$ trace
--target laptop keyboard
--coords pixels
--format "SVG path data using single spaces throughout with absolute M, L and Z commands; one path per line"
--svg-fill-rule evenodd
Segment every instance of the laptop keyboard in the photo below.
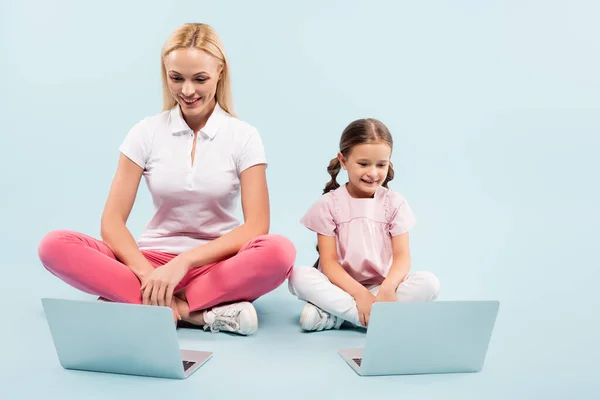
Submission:
M 353 361 L 359 366 L 361 366 L 362 358 L 352 358 Z
M 196 363 L 192 361 L 183 361 L 184 372 L 185 371 L 186 371 Z

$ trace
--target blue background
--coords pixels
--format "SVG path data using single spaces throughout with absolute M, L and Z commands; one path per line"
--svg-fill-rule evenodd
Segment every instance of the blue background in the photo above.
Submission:
M 599 3 L 592 1 L 304 1 L 300 2 L 108 1 L 104 2 L 4 0 L 0 7 L 0 122 L 0 168 L 2 172 L 0 199 L 0 293 L 4 304 L 0 342 L 0 397 L 12 399 L 48 395 L 64 398 L 124 398 L 184 394 L 214 397 L 380 397 L 466 399 L 599 398 L 600 325 L 598 319 L 600 192 L 598 182 L 600 138 L 600 46 Z M 396 178 L 390 185 L 408 199 L 419 221 L 411 236 L 414 268 L 434 271 L 441 280 L 441 300 L 498 299 L 502 304 L 484 372 L 472 375 L 360 378 L 335 354 L 339 347 L 362 345 L 364 334 L 350 331 L 302 334 L 297 321 L 302 304 L 289 294 L 285 285 L 257 302 L 261 327 L 255 337 L 242 338 L 187 330 L 179 331 L 183 346 L 214 351 L 216 357 L 185 382 L 179 382 L 63 371 L 58 365 L 39 299 L 46 296 L 90 299 L 54 278 L 39 263 L 36 250 L 39 240 L 50 230 L 66 227 L 98 237 L 100 217 L 118 158 L 118 147 L 132 124 L 161 110 L 160 48 L 174 27 L 191 21 L 209 23 L 219 32 L 231 64 L 235 107 L 240 117 L 258 128 L 267 149 L 272 210 L 272 232 L 287 235 L 298 248 L 297 266 L 314 263 L 316 237 L 297 222 L 328 181 L 326 166 L 335 155 L 341 130 L 355 118 L 376 117 L 386 123 L 394 135 Z M 153 211 L 144 183 L 128 225 L 137 237 Z

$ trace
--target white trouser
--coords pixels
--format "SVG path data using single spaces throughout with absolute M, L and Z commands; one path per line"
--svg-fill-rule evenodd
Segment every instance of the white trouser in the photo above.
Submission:
M 288 281 L 289 291 L 299 299 L 310 303 L 331 314 L 357 326 L 361 326 L 357 307 L 354 298 L 349 294 L 329 281 L 327 277 L 316 268 L 308 267 L 295 267 Z M 438 278 L 432 272 L 416 271 L 408 273 L 405 279 L 399 286 L 396 292 L 398 302 L 425 301 L 432 301 L 437 298 L 440 286 Z M 375 296 L 379 291 L 380 285 L 366 286 Z

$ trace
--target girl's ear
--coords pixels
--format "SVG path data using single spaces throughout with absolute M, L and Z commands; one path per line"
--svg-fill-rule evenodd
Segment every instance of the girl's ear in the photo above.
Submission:
M 345 163 L 345 159 L 341 152 L 338 152 L 337 157 L 340 163 L 340 164 L 344 170 L 347 170 Z

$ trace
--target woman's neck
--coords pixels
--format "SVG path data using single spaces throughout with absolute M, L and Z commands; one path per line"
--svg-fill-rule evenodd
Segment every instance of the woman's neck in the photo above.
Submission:
M 188 126 L 196 133 L 203 128 L 206 124 L 210 116 L 214 110 L 216 106 L 216 99 L 213 99 L 210 104 L 206 106 L 202 113 L 198 115 L 190 116 L 183 115 L 183 117 Z

